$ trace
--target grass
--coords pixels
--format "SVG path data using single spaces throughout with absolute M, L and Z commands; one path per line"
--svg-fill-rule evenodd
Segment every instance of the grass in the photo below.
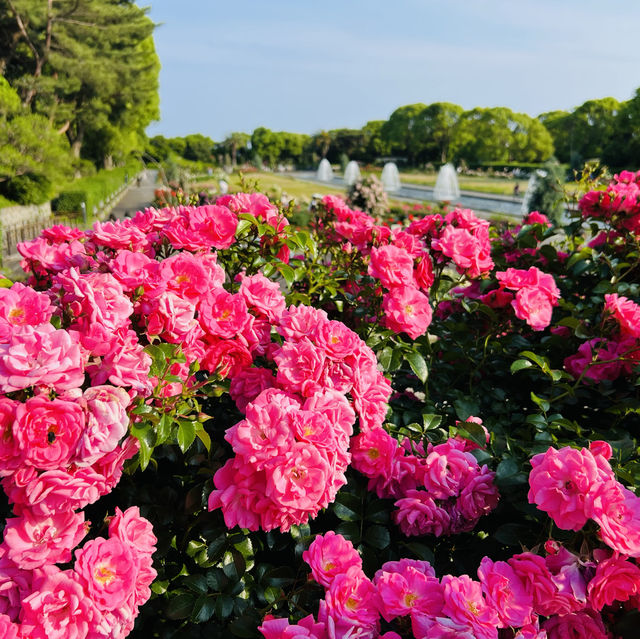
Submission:
M 17 204 L 1 195 L 0 196 L 0 208 L 10 207 L 13 206 L 17 206 Z

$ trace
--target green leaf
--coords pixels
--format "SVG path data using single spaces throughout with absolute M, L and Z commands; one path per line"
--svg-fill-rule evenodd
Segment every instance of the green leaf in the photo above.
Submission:
M 179 420 L 179 426 L 177 434 L 177 441 L 180 448 L 183 453 L 192 445 L 196 435 L 196 424 L 197 423 L 185 420 Z
M 216 597 L 215 604 L 215 616 L 222 620 L 228 618 L 232 614 L 233 610 L 234 601 L 232 597 L 225 594 L 223 594 Z
M 239 220 L 236 230 L 235 235 L 236 238 L 242 237 L 242 235 L 252 227 L 251 221 L 244 219 L 241 220 Z
M 293 584 L 295 580 L 293 572 L 291 568 L 287 566 L 279 566 L 268 571 L 263 578 L 263 583 L 269 586 L 281 588 Z
M 170 599 L 166 609 L 166 615 L 171 619 L 175 620 L 187 618 L 191 613 L 195 599 L 194 595 L 190 594 L 180 594 Z
M 405 354 L 405 359 L 409 364 L 416 376 L 425 384 L 428 376 L 428 370 L 426 362 L 422 355 L 415 351 L 411 351 Z
M 532 368 L 534 365 L 530 360 L 526 359 L 518 359 L 511 364 L 510 371 L 512 374 L 524 369 Z
M 520 468 L 517 462 L 512 459 L 508 458 L 502 460 L 499 464 L 496 470 L 496 479 L 500 480 L 511 477 L 519 472 Z
M 382 350 L 377 357 L 380 364 L 385 371 L 389 370 L 390 363 L 392 358 L 393 352 L 392 348 L 389 346 L 385 346 Z
M 422 414 L 424 426 L 425 431 L 437 429 L 440 425 L 442 421 L 442 416 L 434 414 Z
M 284 278 L 286 282 L 288 287 L 290 288 L 295 280 L 295 272 L 293 268 L 288 265 L 280 262 L 277 266 L 277 269 Z
M 214 614 L 216 603 L 216 597 L 209 595 L 201 595 L 195 602 L 191 615 L 191 621 L 194 623 L 203 623 L 209 620 Z
M 207 581 L 205 576 L 201 574 L 193 574 L 195 575 L 190 575 L 185 578 L 182 583 L 188 588 L 194 592 L 199 593 L 206 593 L 208 589 Z
M 379 525 L 373 525 L 366 529 L 364 536 L 364 541 L 369 545 L 377 549 L 381 550 L 389 546 L 391 537 L 388 529 Z
M 204 428 L 201 424 L 198 424 L 196 428 L 195 434 L 201 441 L 205 447 L 208 453 L 211 449 L 211 438 L 208 432 Z
M 424 544 L 417 542 L 409 542 L 411 543 L 403 544 L 421 560 L 426 561 L 432 563 L 435 561 L 435 557 L 434 553 L 431 548 L 430 548 Z
M 550 406 L 549 402 L 545 399 L 538 396 L 532 391 L 530 394 L 531 399 L 545 414 L 549 410 Z

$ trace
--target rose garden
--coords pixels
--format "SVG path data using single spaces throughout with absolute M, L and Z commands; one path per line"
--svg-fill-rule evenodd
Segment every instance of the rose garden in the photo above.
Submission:
M 0 462 L 6 522 L 0 550 L 0 629 L 4 638 L 171 637 L 552 639 L 635 637 L 640 599 L 640 499 L 633 490 L 640 480 L 637 366 L 640 359 L 638 260 L 640 229 L 640 173 L 620 172 L 610 183 L 585 189 L 576 212 L 555 222 L 539 210 L 518 224 L 490 223 L 466 209 L 417 210 L 402 222 L 370 215 L 333 196 L 324 197 L 307 228 L 293 228 L 284 210 L 256 191 L 144 210 L 121 222 L 98 222 L 88 231 L 58 225 L 19 247 L 28 279 L 0 288 Z

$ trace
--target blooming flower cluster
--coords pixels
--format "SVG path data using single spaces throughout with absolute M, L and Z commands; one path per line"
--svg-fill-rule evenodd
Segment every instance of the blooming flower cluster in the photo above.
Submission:
M 485 464 L 481 467 L 469 450 L 474 446 L 471 442 L 458 438 L 450 438 L 446 443 L 435 445 L 429 444 L 426 451 L 420 445 L 416 446 L 407 439 L 401 445 L 382 428 L 375 428 L 353 437 L 351 449 L 353 467 L 369 478 L 369 489 L 375 491 L 380 498 L 393 498 L 397 509 L 392 516 L 404 534 L 409 536 L 430 534 L 436 536 L 455 534 L 472 530 L 480 518 L 496 507 L 499 497 L 494 481 L 495 474 Z
M 388 623 L 407 616 L 415 639 L 498 639 L 500 629 L 512 629 L 510 636 L 516 639 L 558 639 L 566 637 L 606 639 L 607 635 L 600 612 L 605 606 L 638 598 L 640 591 L 640 567 L 623 556 L 597 550 L 595 560 L 586 562 L 553 540 L 547 543 L 545 557 L 529 551 L 517 554 L 504 561 L 495 561 L 485 556 L 477 569 L 477 581 L 467 575 L 438 577 L 428 561 L 405 559 L 384 563 L 371 581 L 363 572 L 361 559 L 351 543 L 330 531 L 324 535 L 318 535 L 303 556 L 310 568 L 313 579 L 325 588 L 325 599 L 321 601 L 317 621 L 311 615 L 293 626 L 285 619 L 266 617 L 260 629 L 265 639 L 283 639 L 289 637 L 309 637 L 315 639 L 344 636 L 397 638 L 393 630 L 380 635 L 380 616 Z
M 604 380 L 614 380 L 623 375 L 630 375 L 640 359 L 640 307 L 634 302 L 625 297 L 614 294 L 605 294 L 604 320 L 612 319 L 615 327 L 613 333 L 610 337 L 595 337 L 581 344 L 578 348 L 577 353 L 566 358 L 564 364 L 566 370 L 576 378 L 583 377 L 590 381 L 597 382 Z
M 579 203 L 579 207 L 584 217 L 590 217 L 600 219 L 610 224 L 615 229 L 622 232 L 628 232 L 636 236 L 640 234 L 640 172 L 623 171 L 615 175 L 605 190 L 593 190 L 584 195 Z
M 362 429 L 379 427 L 386 413 L 386 403 L 390 394 L 390 384 L 378 369 L 374 354 L 355 333 L 340 322 L 329 320 L 325 312 L 306 306 L 293 307 L 272 314 L 272 322 L 282 339 L 282 345 L 266 349 L 277 368 L 275 377 L 267 368 L 249 368 L 233 379 L 231 393 L 246 414 L 246 418 L 228 430 L 226 436 L 235 454 L 214 476 L 215 488 L 209 498 L 209 509 L 222 508 L 227 526 L 237 525 L 251 530 L 279 528 L 284 531 L 313 517 L 335 499 L 336 492 L 346 483 L 345 472 L 350 462 L 349 441 L 357 415 Z
M 600 538 L 608 547 L 625 556 L 640 557 L 640 499 L 616 479 L 608 460 L 612 454 L 611 446 L 605 442 L 597 441 L 591 443 L 590 448 L 578 450 L 570 447 L 550 448 L 546 452 L 534 456 L 531 460 L 532 469 L 529 479 L 530 490 L 528 496 L 529 501 L 548 514 L 559 528 L 577 531 L 582 529 L 590 518 L 600 526 Z
M 535 330 L 542 330 L 550 324 L 553 307 L 557 305 L 560 294 L 553 277 L 541 271 L 535 267 L 531 267 L 527 270 L 510 268 L 505 271 L 495 273 L 500 285 L 501 291 L 516 291 L 515 296 L 510 303 L 514 310 L 516 317 L 523 320 Z

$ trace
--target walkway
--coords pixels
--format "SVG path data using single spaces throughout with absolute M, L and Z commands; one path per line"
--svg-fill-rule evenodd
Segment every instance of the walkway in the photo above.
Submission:
M 140 173 L 140 181 L 139 186 L 135 180 L 109 214 L 110 218 L 122 219 L 128 216 L 132 216 L 138 211 L 153 205 L 158 172 L 157 170 L 147 169 Z

